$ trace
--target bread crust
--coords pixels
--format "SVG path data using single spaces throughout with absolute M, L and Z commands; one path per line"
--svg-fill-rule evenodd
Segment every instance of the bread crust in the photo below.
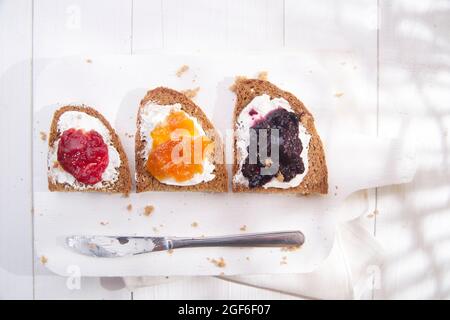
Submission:
M 250 188 L 244 185 L 232 182 L 232 192 L 239 192 L 276 193 L 298 193 L 306 195 L 314 193 L 323 194 L 327 194 L 328 190 L 328 174 L 323 146 L 314 124 L 314 118 L 301 101 L 292 94 L 282 90 L 266 80 L 254 79 L 237 78 L 233 88 L 237 98 L 234 111 L 233 121 L 235 133 L 237 129 L 237 119 L 242 110 L 257 96 L 264 94 L 268 95 L 272 98 L 282 98 L 289 102 L 291 107 L 300 117 L 300 122 L 311 136 L 308 153 L 309 165 L 308 172 L 299 186 L 287 189 L 275 188 L 266 188 L 260 187 Z M 237 138 L 235 135 L 233 150 L 234 150 L 233 177 L 237 174 L 239 167 L 237 156 Z
M 212 192 L 228 192 L 228 177 L 224 160 L 224 151 L 223 144 L 218 133 L 204 113 L 194 102 L 178 91 L 164 87 L 158 87 L 147 92 L 146 96 L 142 100 L 138 111 L 137 122 L 137 129 L 135 137 L 135 157 L 136 179 L 136 192 L 157 191 L 189 191 Z M 153 102 L 159 105 L 171 105 L 177 103 L 181 103 L 181 109 L 191 116 L 197 119 L 209 138 L 215 143 L 215 152 L 220 154 L 212 154 L 213 159 L 217 155 L 223 160 L 219 163 L 213 160 L 215 167 L 214 173 L 216 176 L 213 180 L 189 186 L 175 186 L 162 183 L 152 176 L 145 168 L 145 160 L 141 156 L 145 146 L 145 141 L 141 138 L 140 131 L 140 111 L 148 102 Z
M 49 148 L 52 148 L 61 135 L 57 128 L 59 119 L 64 112 L 73 111 L 83 112 L 100 120 L 110 133 L 112 143 L 118 152 L 120 157 L 121 163 L 120 167 L 118 168 L 119 174 L 118 180 L 112 185 L 97 189 L 86 189 L 80 190 L 70 185 L 53 182 L 49 175 L 48 180 L 48 187 L 50 191 L 73 192 L 94 192 L 119 193 L 128 194 L 131 190 L 131 178 L 128 160 L 120 140 L 114 129 L 111 126 L 104 116 L 94 109 L 84 105 L 68 105 L 60 108 L 54 113 L 51 125 L 48 143 Z

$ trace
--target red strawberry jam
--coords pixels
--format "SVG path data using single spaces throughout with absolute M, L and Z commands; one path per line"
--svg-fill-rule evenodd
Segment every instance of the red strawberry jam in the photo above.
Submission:
M 65 171 L 73 175 L 79 182 L 90 185 L 95 184 L 102 180 L 102 175 L 109 163 L 108 148 L 100 134 L 93 130 L 86 132 L 82 130 L 72 128 L 63 132 L 59 142 L 57 156 L 58 161 Z

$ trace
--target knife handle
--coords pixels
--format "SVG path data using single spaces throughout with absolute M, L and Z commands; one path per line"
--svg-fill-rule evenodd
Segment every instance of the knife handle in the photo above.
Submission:
M 170 249 L 197 247 L 219 247 L 223 246 L 238 247 L 278 247 L 299 246 L 304 243 L 304 236 L 302 232 L 298 231 L 286 231 L 282 232 L 258 233 L 227 236 L 213 237 L 189 238 L 172 238 L 168 239 Z

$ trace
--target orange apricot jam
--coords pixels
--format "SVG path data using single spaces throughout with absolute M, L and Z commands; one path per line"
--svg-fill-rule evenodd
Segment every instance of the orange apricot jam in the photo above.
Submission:
M 184 182 L 192 179 L 195 174 L 204 172 L 202 163 L 208 149 L 212 142 L 207 136 L 200 136 L 198 131 L 195 127 L 193 121 L 183 111 L 171 111 L 164 122 L 156 126 L 150 134 L 153 141 L 151 150 L 146 165 L 146 169 L 156 178 L 160 181 L 171 178 L 178 182 Z

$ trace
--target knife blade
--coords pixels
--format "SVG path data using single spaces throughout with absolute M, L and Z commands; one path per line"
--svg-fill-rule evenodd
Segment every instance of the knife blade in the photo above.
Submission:
M 119 237 L 111 236 L 72 236 L 66 238 L 66 242 L 67 246 L 84 255 L 99 257 L 120 257 L 128 255 L 133 255 L 156 251 L 169 250 L 170 246 L 168 239 L 161 237 L 131 237 L 123 236 Z

